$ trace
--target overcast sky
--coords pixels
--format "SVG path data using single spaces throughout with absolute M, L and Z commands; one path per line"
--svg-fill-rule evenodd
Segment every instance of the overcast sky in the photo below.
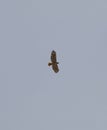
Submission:
M 107 1 L 105 0 L 5 0 L 0 1 L 0 130 L 107 130 Z M 52 68 L 47 65 L 50 60 L 50 55 L 52 50 L 56 50 L 60 70 L 57 74 L 53 72 Z

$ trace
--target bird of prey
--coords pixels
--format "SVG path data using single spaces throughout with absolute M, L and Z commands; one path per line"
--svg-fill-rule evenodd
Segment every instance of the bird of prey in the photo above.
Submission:
M 59 70 L 58 65 L 56 65 L 60 63 L 58 61 L 57 63 L 56 52 L 53 50 L 51 53 L 51 58 L 50 56 L 51 62 L 52 63 L 48 63 L 48 66 L 51 66 L 52 64 L 52 68 L 56 74 Z

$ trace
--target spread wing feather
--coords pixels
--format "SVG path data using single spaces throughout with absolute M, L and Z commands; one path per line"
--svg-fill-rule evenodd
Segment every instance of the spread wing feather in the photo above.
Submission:
M 51 60 L 54 64 L 57 60 L 56 57 L 56 52 L 53 50 L 51 53 Z
M 58 66 L 55 62 L 55 64 L 52 64 L 52 68 L 56 74 L 59 70 Z

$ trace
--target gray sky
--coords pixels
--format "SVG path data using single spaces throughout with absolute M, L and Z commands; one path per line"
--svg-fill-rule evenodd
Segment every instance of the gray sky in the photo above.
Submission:
M 6 0 L 0 2 L 0 74 L 0 130 L 107 130 L 107 0 L 71 0 L 53 0 Z M 60 72 L 56 74 L 47 65 L 50 59 L 50 54 L 52 50 L 56 51 L 58 57 Z

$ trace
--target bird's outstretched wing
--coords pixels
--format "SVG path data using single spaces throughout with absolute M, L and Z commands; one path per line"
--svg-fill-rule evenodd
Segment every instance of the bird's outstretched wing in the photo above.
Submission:
M 56 74 L 59 70 L 57 63 L 53 63 L 55 64 L 52 64 L 52 68 Z
M 56 52 L 53 50 L 51 53 L 51 59 L 52 63 L 58 62 L 57 61 L 56 56 Z

